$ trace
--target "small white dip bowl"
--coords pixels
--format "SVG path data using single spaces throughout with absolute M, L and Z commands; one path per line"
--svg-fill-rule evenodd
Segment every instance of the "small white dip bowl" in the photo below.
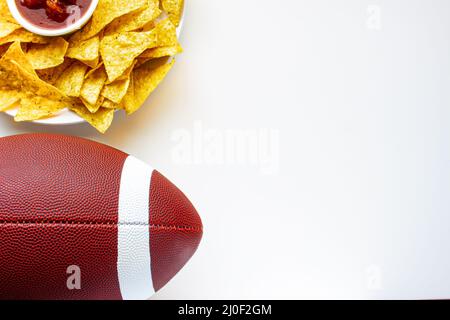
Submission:
M 42 36 L 46 36 L 53 37 L 60 36 L 72 33 L 81 29 L 89 20 L 92 16 L 98 4 L 99 0 L 92 0 L 90 5 L 88 9 L 82 17 L 74 23 L 69 24 L 64 27 L 55 29 L 43 28 L 36 25 L 27 20 L 20 12 L 17 6 L 16 0 L 7 0 L 7 3 L 13 17 L 26 29 L 31 32 Z

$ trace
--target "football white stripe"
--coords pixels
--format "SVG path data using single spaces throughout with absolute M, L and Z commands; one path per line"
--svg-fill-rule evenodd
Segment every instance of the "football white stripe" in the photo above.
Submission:
M 150 247 L 149 216 L 149 197 L 151 178 L 153 169 L 141 161 L 131 156 L 126 159 L 123 167 L 120 186 L 118 217 L 118 253 L 117 268 L 121 295 L 124 300 L 137 300 L 148 299 L 155 292 L 152 279 Z

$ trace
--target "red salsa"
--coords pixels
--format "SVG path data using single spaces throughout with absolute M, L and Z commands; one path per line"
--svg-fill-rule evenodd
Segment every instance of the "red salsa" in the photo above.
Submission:
M 78 21 L 88 10 L 92 0 L 15 0 L 18 8 L 23 17 L 33 24 L 39 27 L 49 29 L 58 29 L 63 28 Z

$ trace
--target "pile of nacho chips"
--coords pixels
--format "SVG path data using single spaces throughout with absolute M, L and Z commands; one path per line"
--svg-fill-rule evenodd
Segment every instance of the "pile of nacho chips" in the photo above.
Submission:
M 0 0 L 0 112 L 17 108 L 16 121 L 31 121 L 54 116 L 64 109 L 68 108 L 86 120 L 99 131 L 103 133 L 110 127 L 116 110 L 122 109 L 128 114 L 135 112 L 164 78 L 175 61 L 170 58 L 181 52 L 182 48 L 178 42 L 176 29 L 180 22 L 183 6 L 183 0 L 101 0 L 90 22 L 80 31 L 68 36 L 48 38 L 33 34 L 25 30 L 14 20 L 9 11 L 5 0 Z

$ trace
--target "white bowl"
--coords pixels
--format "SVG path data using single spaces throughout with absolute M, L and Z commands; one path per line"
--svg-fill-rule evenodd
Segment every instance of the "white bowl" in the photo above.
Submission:
M 89 20 L 92 16 L 98 4 L 99 0 L 92 0 L 90 6 L 84 15 L 78 20 L 74 23 L 67 26 L 63 28 L 53 29 L 42 28 L 35 25 L 30 22 L 25 18 L 22 15 L 17 7 L 16 0 L 6 0 L 11 13 L 13 16 L 24 28 L 33 33 L 44 36 L 60 36 L 72 33 L 81 29 Z
M 67 109 L 64 109 L 59 113 L 51 117 L 33 121 L 31 122 L 44 125 L 72 125 L 87 122 L 75 113 Z M 178 37 L 179 37 L 183 27 L 184 23 L 184 6 L 183 9 L 183 14 L 179 26 L 177 30 Z M 12 109 L 5 111 L 6 114 L 14 118 L 17 113 L 17 109 Z M 15 0 L 7 0 L 8 4 L 13 1 L 16 11 L 18 7 L 15 7 Z M 94 1 L 98 4 L 98 0 Z

